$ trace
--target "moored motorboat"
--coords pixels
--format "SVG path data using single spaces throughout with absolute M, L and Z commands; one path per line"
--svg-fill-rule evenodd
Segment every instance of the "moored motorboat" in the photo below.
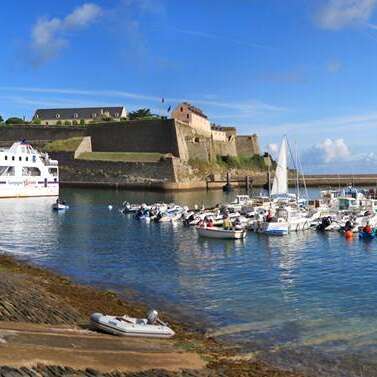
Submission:
M 217 227 L 196 227 L 199 236 L 204 237 L 218 239 L 244 239 L 246 236 L 246 230 L 242 229 L 225 229 Z
M 141 319 L 130 317 L 126 315 L 122 316 L 117 316 L 105 315 L 101 313 L 93 313 L 90 318 L 91 326 L 95 329 L 103 331 L 114 335 L 139 337 L 169 338 L 174 336 L 175 332 L 165 323 L 159 320 L 157 311 L 153 310 L 148 313 L 147 319 Z
M 52 209 L 56 211 L 60 211 L 68 209 L 69 207 L 68 205 L 61 203 L 55 203 L 52 205 Z

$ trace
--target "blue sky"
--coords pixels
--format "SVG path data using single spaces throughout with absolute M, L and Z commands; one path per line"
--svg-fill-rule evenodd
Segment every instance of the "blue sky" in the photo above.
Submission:
M 121 104 L 131 110 L 140 107 L 149 107 L 156 112 L 165 112 L 167 107 L 185 99 L 203 109 L 213 121 L 219 124 L 237 126 L 241 134 L 258 133 L 262 147 L 273 151 L 284 133 L 298 145 L 309 171 L 377 171 L 377 20 L 377 0 L 208 0 L 193 0 L 189 2 L 174 0 L 98 0 L 89 1 L 19 0 L 2 4 L 1 20 L 2 26 L 0 60 L 0 113 L 5 117 L 13 115 L 31 117 L 35 108 Z M 165 108 L 161 104 L 161 97 L 165 97 Z

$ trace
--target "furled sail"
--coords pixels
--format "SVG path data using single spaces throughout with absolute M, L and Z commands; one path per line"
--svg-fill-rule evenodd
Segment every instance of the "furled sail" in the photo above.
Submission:
M 281 144 L 279 153 L 275 175 L 271 192 L 271 195 L 279 195 L 288 193 L 288 168 L 287 164 L 288 154 L 288 147 L 287 138 L 284 136 Z

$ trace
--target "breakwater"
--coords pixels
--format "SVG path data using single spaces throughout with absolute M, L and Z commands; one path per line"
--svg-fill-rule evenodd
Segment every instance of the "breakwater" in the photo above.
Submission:
M 324 174 L 322 175 L 305 175 L 305 182 L 308 187 L 330 187 L 335 188 L 342 187 L 350 185 L 363 186 L 377 186 L 377 174 Z M 295 179 L 293 178 L 289 180 L 289 185 L 294 186 L 295 184 Z M 300 183 L 303 184 L 302 178 L 300 178 Z

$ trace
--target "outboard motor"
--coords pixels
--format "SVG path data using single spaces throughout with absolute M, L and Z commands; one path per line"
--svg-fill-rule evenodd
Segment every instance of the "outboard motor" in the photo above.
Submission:
M 148 324 L 152 324 L 152 325 L 156 323 L 158 319 L 158 312 L 156 310 L 152 310 L 148 312 L 147 316 Z
M 331 225 L 332 222 L 330 217 L 326 217 L 324 218 L 323 218 L 321 222 L 317 227 L 317 231 L 325 231 L 326 228 L 330 225 Z

